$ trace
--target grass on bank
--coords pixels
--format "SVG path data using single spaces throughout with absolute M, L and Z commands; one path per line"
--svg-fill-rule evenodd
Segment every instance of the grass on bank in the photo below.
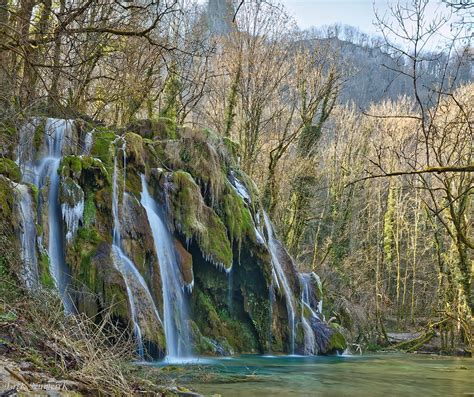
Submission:
M 137 359 L 135 344 L 132 336 L 117 325 L 112 318 L 110 309 L 100 313 L 100 318 L 90 318 L 83 314 L 71 315 L 65 314 L 58 296 L 54 291 L 42 289 L 33 294 L 27 294 L 18 288 L 17 284 L 4 267 L 0 265 L 0 356 L 19 364 L 26 363 L 38 373 L 46 375 L 45 379 L 52 377 L 60 381 L 73 381 L 66 384 L 75 391 L 88 395 L 117 396 L 150 395 L 173 396 L 187 391 L 176 386 L 176 381 L 168 373 L 158 370 L 152 373 L 153 378 L 144 377 L 148 372 L 133 364 L 133 360 Z M 31 383 L 39 383 L 33 379 Z

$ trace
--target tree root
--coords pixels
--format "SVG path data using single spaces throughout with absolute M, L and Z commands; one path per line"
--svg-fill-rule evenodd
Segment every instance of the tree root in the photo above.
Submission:
M 390 347 L 390 349 L 397 350 L 405 350 L 408 352 L 414 352 L 427 343 L 435 336 L 436 332 L 432 329 L 429 330 L 418 337 L 413 339 L 396 344 Z

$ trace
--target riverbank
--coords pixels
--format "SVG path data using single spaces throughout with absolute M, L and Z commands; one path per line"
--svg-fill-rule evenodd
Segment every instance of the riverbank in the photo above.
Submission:
M 136 357 L 133 337 L 118 329 L 107 313 L 102 313 L 102 320 L 96 323 L 84 315 L 66 315 L 56 295 L 43 290 L 41 295 L 31 296 L 22 295 L 20 290 L 8 289 L 9 281 L 5 277 L 1 283 L 4 300 L 0 300 L 0 396 L 12 396 L 19 392 L 24 393 L 46 393 L 64 396 L 97 395 L 111 396 L 152 395 L 175 396 L 195 396 L 190 390 L 176 386 L 176 382 L 163 371 L 163 376 L 155 374 L 152 380 L 143 376 L 139 366 L 134 364 Z

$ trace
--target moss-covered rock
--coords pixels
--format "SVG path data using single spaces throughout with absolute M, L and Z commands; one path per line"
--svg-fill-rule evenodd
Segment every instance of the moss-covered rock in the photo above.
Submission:
M 91 151 L 91 156 L 99 159 L 105 164 L 108 169 L 112 167 L 113 161 L 114 151 L 112 147 L 112 142 L 116 139 L 116 135 L 113 131 L 103 127 L 96 127 L 94 137 L 94 142 Z
M 13 160 L 6 158 L 0 158 L 0 174 L 2 174 L 14 182 L 19 183 L 21 179 L 21 174 L 20 170 L 18 166 Z
M 225 225 L 215 212 L 205 204 L 199 187 L 189 173 L 182 171 L 177 171 L 172 174 L 171 179 L 172 185 L 170 188 L 169 195 L 172 218 L 175 228 L 189 240 L 194 238 L 197 242 L 204 256 L 213 263 L 226 269 L 230 269 L 232 265 L 233 254 Z
M 209 200 L 207 202 L 211 205 L 217 203 L 224 188 L 225 182 L 225 163 L 221 161 L 221 158 L 215 146 L 207 140 L 207 134 L 202 130 L 183 129 L 181 133 L 183 137 L 179 140 L 170 141 L 166 142 L 165 149 L 166 162 L 169 167 L 176 170 L 183 170 L 191 174 L 196 181 L 200 184 L 203 191 Z
M 327 348 L 327 354 L 341 353 L 345 351 L 347 347 L 346 339 L 343 334 L 341 327 L 337 324 L 331 322 L 330 326 L 332 330 L 331 336 L 330 336 Z
M 252 217 L 242 198 L 234 190 L 228 183 L 226 189 L 219 204 L 222 209 L 222 218 L 228 230 L 231 242 L 238 242 L 239 246 L 245 238 L 250 238 L 254 243 L 256 240 L 256 235 Z

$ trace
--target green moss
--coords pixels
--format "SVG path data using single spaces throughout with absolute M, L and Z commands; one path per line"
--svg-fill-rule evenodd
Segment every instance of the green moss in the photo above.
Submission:
M 62 160 L 59 168 L 62 175 L 66 176 L 70 176 L 71 174 L 76 175 L 80 175 L 80 174 L 82 170 L 82 161 L 81 157 L 73 155 L 67 155 L 69 156 L 65 156 Z
M 21 173 L 19 168 L 17 164 L 13 161 L 7 158 L 0 158 L 0 174 L 3 174 L 14 182 L 19 183 L 21 179 Z
M 6 222 L 11 223 L 12 212 L 13 208 L 13 190 L 10 181 L 0 176 L 0 219 Z
M 227 236 L 227 231 L 223 223 L 217 215 L 210 209 L 211 214 L 208 220 L 206 230 L 200 237 L 198 241 L 204 254 L 210 257 L 214 263 L 221 264 L 224 268 L 228 269 L 232 268 L 233 254 L 230 243 Z
M 332 323 L 330 325 L 333 331 L 333 332 L 330 337 L 327 351 L 330 353 L 337 352 L 343 352 L 347 347 L 346 339 L 345 338 L 341 332 L 341 328 L 338 324 Z
M 119 284 L 111 283 L 104 283 L 104 296 L 105 300 L 108 304 L 112 313 L 121 318 L 127 320 L 129 315 L 128 312 L 128 299 L 125 288 Z
M 41 253 L 39 259 L 38 263 L 38 267 L 40 282 L 43 287 L 49 288 L 53 288 L 55 287 L 55 283 L 53 278 L 50 272 L 50 263 L 49 256 L 45 253 Z
M 216 304 L 213 300 L 219 299 L 219 291 L 215 289 L 208 291 L 203 285 L 195 289 L 194 312 L 194 317 L 197 323 L 204 334 L 217 340 L 226 347 L 227 344 L 229 350 L 236 350 L 242 352 L 250 352 L 258 350 L 258 344 L 253 333 L 251 324 L 240 316 L 233 318 L 224 306 Z M 209 339 L 203 338 L 199 332 L 200 339 L 198 337 L 196 350 L 200 353 L 214 353 L 215 346 L 209 346 Z
M 124 136 L 126 143 L 127 167 L 130 162 L 133 166 L 141 172 L 144 172 L 145 163 L 144 159 L 143 138 L 139 135 L 135 133 L 131 132 L 127 132 Z
M 101 239 L 99 234 L 94 228 L 80 228 L 78 231 L 78 235 L 75 242 L 75 247 L 76 251 L 79 255 L 79 269 L 76 270 L 75 277 L 76 277 L 94 290 L 97 290 L 96 279 L 96 271 L 91 265 L 92 257 L 97 253 L 97 246 Z
M 38 187 L 35 185 L 31 183 L 32 184 L 28 184 L 29 187 L 32 194 L 33 199 L 36 204 L 38 203 L 39 191 Z
M 107 167 L 111 167 L 113 163 L 113 151 L 111 150 L 111 146 L 112 142 L 117 138 L 114 132 L 108 129 L 101 127 L 97 127 L 95 131 L 95 137 L 93 146 L 91 150 L 91 155 L 101 160 Z
M 211 261 L 228 269 L 232 266 L 232 262 L 233 256 L 230 242 L 227 235 L 227 230 L 224 224 L 213 210 L 205 205 L 199 187 L 194 181 L 192 177 L 189 173 L 182 171 L 175 171 L 172 176 L 175 187 L 173 192 L 172 203 L 173 220 L 177 229 L 188 239 L 195 238 L 204 256 Z
M 87 227 L 83 227 L 78 230 L 78 237 L 88 243 L 93 245 L 97 245 L 101 240 L 100 234 L 98 233 L 96 229 Z
M 142 187 L 141 185 L 141 181 L 140 174 L 137 172 L 128 172 L 126 176 L 126 189 L 128 192 L 132 192 L 136 197 L 140 197 Z
M 160 117 L 153 121 L 154 129 L 155 133 L 155 137 L 161 139 L 175 139 L 177 136 L 177 125 L 175 121 L 170 118 L 164 117 Z
M 237 158 L 240 150 L 240 146 L 239 143 L 227 137 L 223 137 L 225 138 L 222 138 L 222 142 L 226 149 L 229 155 L 234 163 L 237 163 Z
M 197 298 L 197 304 L 202 312 L 203 316 L 202 319 L 205 319 L 205 323 L 207 323 L 202 325 L 209 327 L 207 330 L 208 334 L 213 332 L 218 334 L 218 330 L 221 328 L 220 319 L 218 314 L 214 306 L 210 297 L 201 290 L 200 290 L 196 290 Z
M 251 215 L 243 200 L 235 191 L 232 187 L 227 186 L 227 190 L 223 196 L 221 203 L 222 211 L 222 217 L 230 235 L 231 242 L 237 241 L 240 244 L 244 239 L 246 237 L 250 237 L 254 242 L 256 238 L 255 232 Z
M 65 177 L 71 177 L 78 181 L 85 171 L 91 171 L 86 173 L 86 177 L 90 177 L 95 180 L 96 184 L 100 185 L 104 182 L 101 180 L 103 176 L 107 182 L 110 183 L 110 174 L 107 170 L 104 164 L 100 159 L 89 156 L 85 156 L 67 155 L 62 160 L 59 169 L 61 174 Z M 87 180 L 86 183 L 90 185 L 92 181 Z
M 201 186 L 202 190 L 206 192 L 206 198 L 211 206 L 218 202 L 225 185 L 225 168 L 217 149 L 217 145 L 210 141 L 207 133 L 203 130 L 193 130 L 185 127 L 181 132 L 181 140 L 171 141 L 166 142 L 163 155 L 167 166 L 175 170 L 183 170 L 190 173 L 193 177 Z
M 97 213 L 96 207 L 94 201 L 94 194 L 90 193 L 86 196 L 85 204 L 84 202 L 83 223 L 85 228 L 87 228 L 94 224 L 96 217 L 96 211 Z
M 35 130 L 34 135 L 34 145 L 36 152 L 38 152 L 40 148 L 44 138 L 46 125 L 46 119 L 42 117 L 38 125 Z

